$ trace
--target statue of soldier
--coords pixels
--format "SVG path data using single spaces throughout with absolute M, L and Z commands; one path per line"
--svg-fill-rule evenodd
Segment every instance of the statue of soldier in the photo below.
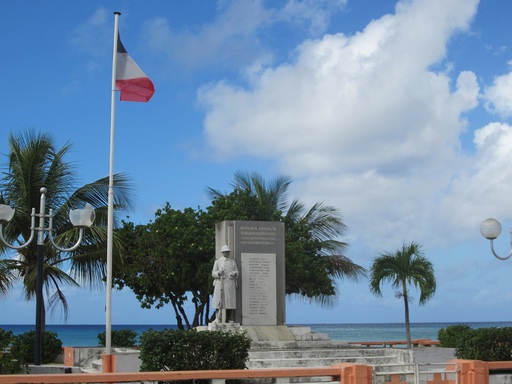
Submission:
M 214 279 L 214 289 L 213 302 L 212 304 L 216 311 L 216 322 L 226 322 L 222 317 L 222 310 L 226 309 L 226 319 L 231 322 L 234 321 L 234 314 L 236 307 L 236 296 L 237 280 L 239 273 L 235 260 L 230 257 L 230 248 L 225 244 L 221 249 L 222 256 L 215 261 L 212 272 L 212 276 Z

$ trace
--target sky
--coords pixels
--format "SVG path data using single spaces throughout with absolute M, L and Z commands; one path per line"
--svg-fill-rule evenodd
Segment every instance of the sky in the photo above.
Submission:
M 154 0 L 150 2 L 102 0 L 3 1 L 0 16 L 0 72 L 3 94 L 0 98 L 0 164 L 5 171 L 8 134 L 34 129 L 52 135 L 58 148 L 72 142 L 68 160 L 75 164 L 80 185 L 109 175 L 110 111 L 114 11 L 120 12 L 119 29 L 126 50 L 155 84 L 156 92 L 148 103 L 116 102 L 114 171 L 129 174 L 138 197 L 128 219 L 145 225 L 167 201 L 176 209 L 206 207 L 210 204 L 207 186 L 230 193 L 234 172 L 259 172 L 267 181 L 284 174 L 293 180 L 288 194 L 310 206 L 318 202 L 338 208 L 348 229 L 342 240 L 350 244 L 345 255 L 367 269 L 378 254 L 399 250 L 405 242 L 417 241 L 434 266 L 438 291 L 425 306 L 418 306 L 419 292 L 412 290 L 411 322 L 512 321 L 512 258 L 504 262 L 493 257 L 478 228 L 484 219 L 494 216 L 502 222 L 504 233 L 494 243 L 501 257 L 511 251 L 507 230 L 512 224 L 510 193 L 512 185 L 512 67 L 512 2 L 497 0 L 267 0 Z M 365 279 L 338 282 L 338 301 L 327 308 L 291 297 L 287 301 L 287 324 L 404 322 L 403 303 L 388 285 L 383 286 L 383 297 L 372 295 Z M 142 310 L 132 291 L 113 291 L 112 324 L 175 324 L 172 308 Z M 67 324 L 104 324 L 105 292 L 66 288 L 70 312 Z M 0 301 L 0 324 L 33 324 L 35 317 L 35 302 L 26 302 L 17 288 Z M 62 313 L 56 312 L 47 323 L 63 324 Z

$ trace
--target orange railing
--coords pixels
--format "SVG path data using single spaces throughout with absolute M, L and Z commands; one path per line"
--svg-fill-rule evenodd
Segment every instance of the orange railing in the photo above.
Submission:
M 331 382 L 338 382 L 342 384 L 373 384 L 373 367 L 369 365 L 345 363 L 341 363 L 330 367 L 303 368 L 257 369 L 235 370 L 182 371 L 150 372 L 108 373 L 47 374 L 0 375 L 0 384 L 29 383 L 47 384 L 60 383 L 120 383 L 158 381 L 174 381 L 198 379 L 245 379 L 268 378 L 319 377 L 329 377 Z M 455 364 L 457 377 L 456 384 L 489 384 L 489 371 L 512 370 L 512 361 L 500 362 L 487 362 L 467 360 L 454 360 L 447 363 L 451 370 Z M 428 384 L 454 384 L 453 380 L 444 379 L 439 375 L 435 376 Z M 389 380 L 385 384 L 391 384 L 401 382 L 399 373 L 390 373 Z
M 0 383 L 4 384 L 19 383 L 107 383 L 130 382 L 163 381 L 173 381 L 197 379 L 242 379 L 265 378 L 302 377 L 330 377 L 334 380 L 339 382 L 343 369 L 342 367 L 327 367 L 323 368 L 300 368 L 278 369 L 259 369 L 237 370 L 179 371 L 145 372 L 111 373 L 45 374 L 0 375 Z

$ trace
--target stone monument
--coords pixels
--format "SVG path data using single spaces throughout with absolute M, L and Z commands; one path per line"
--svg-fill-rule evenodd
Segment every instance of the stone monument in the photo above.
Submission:
M 216 259 L 220 257 L 222 247 L 228 245 L 239 269 L 238 288 L 236 292 L 236 306 L 234 316 L 234 322 L 240 324 L 245 328 L 249 326 L 279 326 L 285 324 L 285 276 L 284 223 L 276 222 L 248 221 L 224 221 L 216 225 Z

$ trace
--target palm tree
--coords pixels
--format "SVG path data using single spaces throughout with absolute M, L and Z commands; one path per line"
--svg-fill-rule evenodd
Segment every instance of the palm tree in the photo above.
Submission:
M 55 148 L 52 137 L 31 130 L 17 135 L 9 134 L 10 151 L 6 168 L 0 186 L 0 203 L 17 208 L 14 217 L 4 228 L 4 236 L 9 243 L 23 244 L 30 238 L 30 215 L 32 208 L 39 208 L 40 190 L 43 186 L 47 188 L 46 202 L 47 208 L 54 211 L 53 235 L 56 242 L 65 247 L 77 240 L 77 231 L 68 220 L 69 209 L 82 208 L 86 202 L 92 205 L 96 212 L 96 221 L 86 232 L 82 245 L 75 251 L 68 253 L 61 252 L 51 246 L 45 247 L 44 270 L 44 288 L 47 297 L 48 309 L 56 309 L 58 302 L 62 305 L 64 316 L 68 316 L 68 306 L 65 294 L 62 289 L 62 285 L 75 286 L 100 287 L 105 274 L 106 256 L 106 230 L 108 190 L 108 176 L 97 181 L 75 188 L 74 166 L 63 159 L 71 147 L 69 142 L 59 149 Z M 16 257 L 1 260 L 0 269 L 0 291 L 9 289 L 13 277 L 22 278 L 24 293 L 27 301 L 35 297 L 36 285 L 37 244 L 33 241 L 29 246 L 18 251 Z M 116 210 L 131 209 L 131 188 L 125 176 L 117 174 L 115 178 L 114 204 Z M 120 245 L 117 241 L 114 245 L 116 250 L 114 257 L 120 262 Z M 9 249 L 2 244 L 0 248 L 0 254 L 5 254 Z M 43 327 L 45 322 L 43 313 Z
M 423 305 L 434 295 L 436 288 L 436 282 L 433 265 L 424 255 L 419 244 L 415 242 L 403 245 L 402 249 L 395 252 L 386 252 L 381 254 L 375 258 L 371 267 L 370 288 L 371 292 L 378 296 L 382 296 L 381 287 L 381 283 L 387 281 L 391 282 L 392 287 L 396 289 L 402 289 L 395 295 L 399 298 L 402 297 L 404 301 L 405 313 L 405 320 L 407 343 L 407 347 L 411 348 L 411 340 L 409 314 L 409 300 L 408 285 L 412 284 L 420 290 L 420 295 L 419 304 Z
M 15 276 L 10 268 L 8 263 L 4 260 L 0 260 L 0 296 L 6 295 L 11 287 L 14 279 L 15 279 Z
M 259 216 L 250 218 L 253 220 L 272 221 L 281 220 L 285 222 L 286 234 L 286 243 L 287 272 L 286 281 L 288 294 L 298 294 L 325 305 L 331 304 L 337 296 L 335 285 L 335 278 L 347 278 L 355 280 L 366 274 L 366 270 L 341 254 L 348 244 L 337 239 L 343 235 L 346 228 L 337 209 L 318 202 L 308 209 L 297 198 L 288 204 L 287 192 L 292 180 L 286 176 L 280 176 L 267 183 L 260 174 L 239 171 L 235 173 L 232 185 L 236 190 L 248 192 L 257 199 L 262 209 L 258 212 Z M 313 281 L 304 281 L 303 266 L 313 259 L 320 261 L 319 276 L 309 277 L 320 279 Z M 208 188 L 210 195 L 213 199 L 227 197 L 216 189 Z M 295 246 L 300 242 L 309 244 L 307 249 Z M 293 265 L 292 260 L 298 261 L 295 269 Z M 319 281 L 325 277 L 329 280 Z M 299 271 L 295 275 L 292 270 Z M 309 283 L 309 288 L 304 287 Z M 232 220 L 237 218 L 228 218 Z

